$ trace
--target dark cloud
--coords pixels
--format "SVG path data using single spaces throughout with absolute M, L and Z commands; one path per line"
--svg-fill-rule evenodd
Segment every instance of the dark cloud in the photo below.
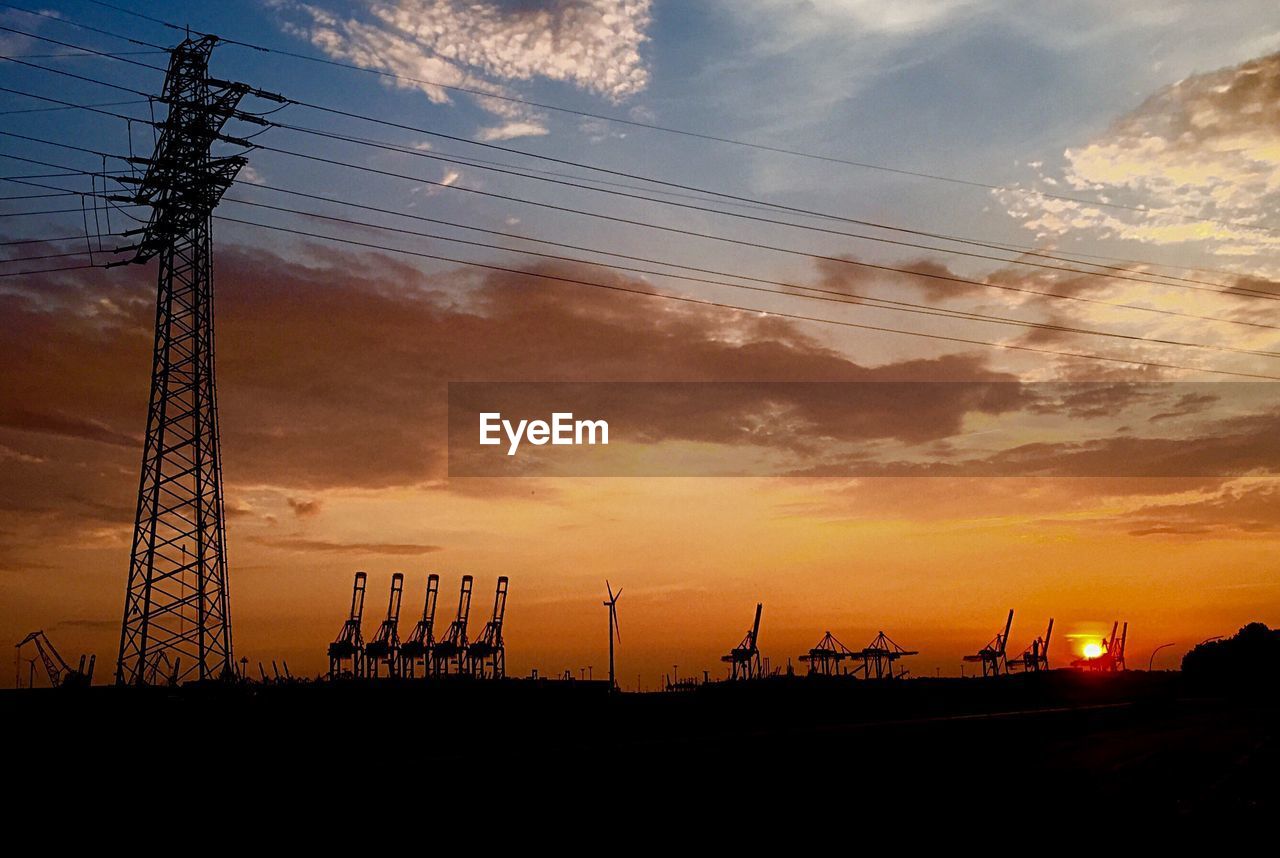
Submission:
M 12 403 L 0 404 L 0 426 L 22 431 L 63 436 L 134 448 L 140 444 L 141 435 L 132 435 L 115 431 L 100 421 L 54 412 L 37 412 L 14 407 Z
M 979 358 L 963 355 L 862 367 L 789 322 L 771 316 L 665 303 L 652 299 L 556 284 L 522 275 L 454 272 L 428 277 L 394 260 L 309 247 L 305 265 L 257 251 L 230 248 L 220 253 L 218 272 L 218 364 L 224 472 L 229 484 L 268 485 L 312 491 L 334 486 L 438 485 L 445 473 L 445 385 L 450 380 L 898 381 L 1002 378 Z M 149 272 L 123 268 L 115 278 L 97 272 L 42 284 L 37 277 L 17 292 L 0 296 L 0 319 L 9 335 L 0 344 L 0 364 L 29 368 L 4 377 L 1 401 L 20 404 L 3 423 L 34 437 L 5 444 L 25 454 L 52 452 L 39 433 L 108 442 L 129 454 L 111 456 L 112 502 L 127 507 L 147 393 L 154 291 Z M 817 433 L 945 435 L 974 403 L 959 400 L 889 404 L 857 412 L 815 398 L 796 406 Z M 750 413 L 758 403 L 706 402 L 700 412 L 654 423 L 660 437 L 677 437 L 708 413 Z M 11 478 L 30 480 L 45 472 L 13 468 Z M 636 282 L 605 274 L 604 281 L 635 288 Z M 576 273 L 570 268 L 543 268 L 542 273 Z M 76 421 L 53 416 L 79 414 Z
M 298 517 L 305 517 L 317 515 L 322 507 L 322 501 L 315 499 L 304 499 L 292 497 L 288 497 L 286 501 L 288 505 Z
M 1218 396 L 1207 394 L 1189 394 L 1181 395 L 1170 409 L 1153 415 L 1148 420 L 1153 423 L 1193 414 L 1201 413 L 1221 400 Z
M 1143 507 L 1110 525 L 1124 528 L 1131 536 L 1220 537 L 1236 535 L 1271 536 L 1280 533 L 1280 481 L 1268 480 L 1228 486 L 1218 492 L 1185 502 L 1153 504 Z

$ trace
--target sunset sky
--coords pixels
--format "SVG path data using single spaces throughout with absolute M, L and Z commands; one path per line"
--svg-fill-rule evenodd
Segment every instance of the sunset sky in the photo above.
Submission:
M 763 601 L 762 650 L 777 668 L 831 633 L 859 649 L 881 630 L 914 651 L 912 673 L 951 675 L 1016 612 L 1010 650 L 1018 653 L 1056 617 L 1052 660 L 1059 666 L 1121 619 L 1130 622 L 1130 667 L 1167 642 L 1155 664 L 1171 668 L 1194 643 L 1256 620 L 1280 625 L 1280 490 L 1280 403 L 1264 394 L 1243 411 L 1211 393 L 1152 403 L 1125 382 L 1280 380 L 1280 262 L 1280 15 L 1273 2 L 1128 2 L 673 0 L 238 0 L 217 4 L 119 1 L 118 6 L 225 37 L 385 73 L 374 74 L 224 43 L 213 52 L 212 75 L 391 125 L 291 104 L 268 120 L 389 145 L 394 151 L 273 126 L 264 132 L 217 215 L 492 266 L 479 268 L 222 221 L 215 222 L 218 376 L 236 654 L 316 675 L 344 618 L 354 571 L 370 573 L 365 633 L 376 627 L 393 571 L 407 574 L 402 631 L 416 620 L 428 571 L 442 575 L 438 626 L 454 610 L 459 576 L 476 576 L 472 631 L 483 625 L 498 574 L 512 578 L 506 632 L 510 673 L 607 670 L 605 579 L 621 587 L 619 681 L 654 688 L 663 672 L 716 674 Z M 66 657 L 94 651 L 101 681 L 116 660 L 148 390 L 157 275 L 154 265 L 0 277 L 0 641 L 43 627 Z M 450 381 L 967 381 L 1112 381 L 1098 402 L 1057 401 L 1053 455 L 1074 452 L 1071 426 L 1092 440 L 1089 476 L 824 477 L 821 453 L 898 444 L 939 458 L 982 453 L 994 409 L 965 399 L 904 402 L 879 421 L 830 414 L 777 431 L 706 434 L 682 411 L 668 416 L 645 455 L 788 452 L 793 477 L 449 478 L 446 385 Z M 0 86 L 148 119 L 146 102 L 93 80 L 158 94 L 162 72 L 37 40 L 37 35 L 163 67 L 167 58 L 67 20 L 169 47 L 183 36 L 160 23 L 80 0 L 0 10 L 0 53 L 83 77 L 0 62 Z M 52 104 L 0 89 L 0 177 L 103 168 L 100 156 L 34 141 L 55 141 L 113 155 L 150 152 L 149 129 L 79 109 L 22 113 Z M 4 261 L 84 249 L 77 198 L 17 199 L 40 189 L 0 181 L 0 242 L 0 266 L 0 273 L 77 264 L 83 258 Z M 756 291 L 620 269 L 619 254 L 709 271 Z M 284 213 L 247 201 L 500 246 L 486 248 Z M 759 401 L 722 402 L 726 426 L 770 426 Z M 758 144 L 757 148 L 652 129 L 648 124 Z M 87 177 L 61 176 L 55 187 L 90 191 Z M 797 228 L 710 212 L 709 208 L 800 224 Z M 850 292 L 877 305 L 815 299 Z M 246 97 L 243 108 L 262 113 L 280 105 Z M 632 120 L 620 124 L 538 105 Z

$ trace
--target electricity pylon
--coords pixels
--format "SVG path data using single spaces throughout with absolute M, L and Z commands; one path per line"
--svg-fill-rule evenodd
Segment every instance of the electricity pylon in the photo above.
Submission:
M 152 213 L 129 261 L 139 263 L 159 257 L 157 315 L 147 427 L 116 678 L 117 684 L 145 684 L 148 667 L 163 657 L 183 668 L 178 681 L 234 676 L 214 362 L 211 214 L 246 160 L 240 156 L 214 157 L 209 152 L 215 140 L 248 146 L 247 142 L 220 133 L 229 118 L 246 119 L 236 106 L 249 87 L 208 78 L 208 62 L 216 37 L 189 38 L 172 50 L 161 102 L 169 107 L 152 157 L 131 159 L 147 167 L 144 178 L 129 180 L 136 188 L 131 201 L 151 206 Z

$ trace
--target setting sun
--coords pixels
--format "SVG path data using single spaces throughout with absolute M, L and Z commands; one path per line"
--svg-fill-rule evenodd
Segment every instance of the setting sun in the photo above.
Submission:
M 1092 642 L 1085 645 L 1083 649 L 1083 653 L 1086 658 L 1092 659 L 1100 657 L 1103 653 L 1103 649 L 1100 643 L 1092 643 Z

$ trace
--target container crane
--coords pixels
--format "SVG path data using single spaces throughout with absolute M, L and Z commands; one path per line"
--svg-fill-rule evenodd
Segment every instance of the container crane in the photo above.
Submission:
M 1072 662 L 1072 666 L 1097 671 L 1113 672 L 1126 670 L 1125 656 L 1128 622 L 1124 623 L 1122 629 L 1119 621 L 1115 621 L 1109 639 L 1104 639 L 1101 643 L 1102 653 L 1096 657 L 1076 659 Z
M 758 636 L 762 612 L 762 604 L 758 602 L 753 625 L 740 644 L 721 658 L 722 662 L 730 663 L 730 680 L 761 678 L 764 674 L 758 646 Z
M 509 580 L 507 576 L 500 576 L 497 581 L 492 618 L 486 625 L 480 637 L 467 648 L 468 672 L 477 677 L 499 679 L 505 678 L 505 649 L 503 637 L 503 627 Z
M 53 688 L 85 687 L 91 684 L 93 672 L 96 662 L 96 655 L 89 656 L 86 664 L 86 655 L 81 655 L 77 669 L 72 669 L 60 655 L 43 630 L 28 634 L 15 648 L 19 649 L 28 643 L 33 643 Z
M 398 631 L 398 624 L 402 600 L 404 575 L 399 572 L 393 573 L 386 618 L 382 621 L 373 639 L 365 645 L 366 676 L 378 678 L 380 674 L 380 665 L 385 664 L 388 669 L 388 676 L 395 679 L 399 674 L 400 641 Z
M 997 676 L 1009 672 L 1006 650 L 1014 614 L 1014 610 L 1010 609 L 1003 634 L 997 634 L 994 639 L 976 654 L 964 656 L 964 662 L 981 662 L 983 676 Z
M 447 675 L 451 673 L 463 673 L 466 666 L 465 658 L 468 646 L 467 629 L 472 591 L 473 579 L 472 575 L 464 575 L 462 579 L 456 619 L 450 625 L 444 637 L 431 649 L 432 675 Z
M 1024 672 L 1048 671 L 1048 651 L 1054 623 L 1054 619 L 1050 617 L 1047 630 L 1043 637 L 1037 637 L 1020 656 L 1009 662 L 1009 669 L 1020 669 Z
M 829 630 L 824 636 L 815 647 L 811 648 L 807 654 L 799 657 L 800 661 L 808 663 L 809 668 L 808 675 L 831 676 L 842 675 L 848 672 L 841 663 L 855 654 L 838 640 Z
M 869 679 L 892 679 L 904 677 L 908 672 L 905 668 L 897 669 L 894 663 L 905 656 L 918 655 L 918 651 L 906 650 L 891 639 L 881 630 L 870 644 L 856 655 L 863 660 L 862 668 L 863 676 Z
M 424 676 L 428 675 L 431 650 L 435 644 L 434 635 L 434 620 L 438 597 L 439 575 L 431 572 L 428 576 L 423 614 L 410 636 L 401 646 L 400 651 L 402 668 L 404 675 L 411 678 L 415 676 L 417 664 L 422 663 Z
M 337 638 L 329 645 L 328 652 L 330 662 L 329 675 L 330 680 L 342 678 L 360 678 L 364 671 L 364 644 L 361 627 L 365 597 L 367 574 L 361 570 L 355 574 L 350 612 Z

